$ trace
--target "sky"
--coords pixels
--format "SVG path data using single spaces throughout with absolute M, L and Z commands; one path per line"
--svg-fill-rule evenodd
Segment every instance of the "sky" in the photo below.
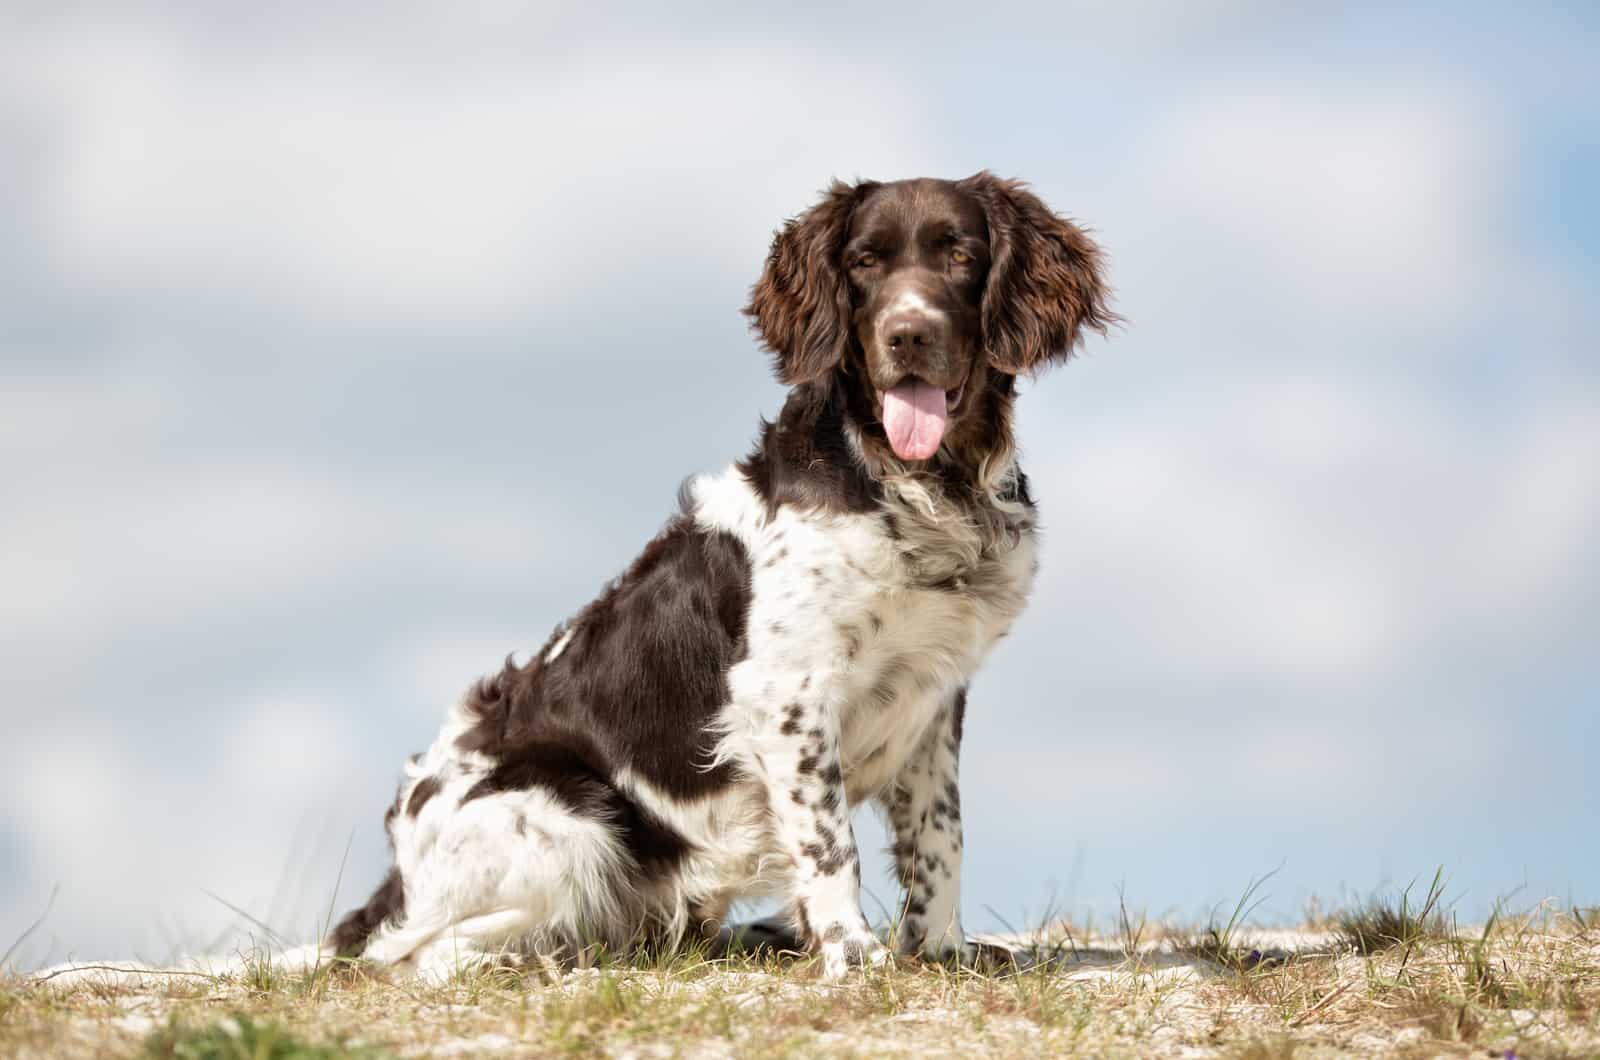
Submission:
M 974 683 L 963 758 L 968 926 L 1029 924 L 1054 909 L 1108 923 L 1118 904 L 1200 922 L 1266 873 L 1264 922 L 1445 874 L 1457 915 L 1482 918 L 1498 899 L 1600 902 L 1600 651 L 1600 43 L 1593 6 L 1331 5 L 1328 10 L 1215 0 L 1191 4 L 739 5 L 8 4 L 0 17 L 0 719 L 0 946 L 12 963 L 218 951 L 260 926 L 301 941 L 372 888 L 387 863 L 381 820 L 405 756 L 428 745 L 452 697 L 511 652 L 528 653 L 624 566 L 671 512 L 680 480 L 741 456 L 784 398 L 739 313 L 775 229 L 836 177 L 1015 175 L 1103 243 L 1125 326 L 1024 388 L 1018 410 L 1021 451 L 1044 517 L 1043 571 L 1030 609 Z M 871 914 L 893 903 L 880 825 L 860 818 Z

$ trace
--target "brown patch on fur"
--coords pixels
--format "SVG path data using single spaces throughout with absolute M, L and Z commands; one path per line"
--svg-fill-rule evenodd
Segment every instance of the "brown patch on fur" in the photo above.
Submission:
M 1120 319 L 1109 309 L 1110 290 L 1103 279 L 1103 253 L 1081 228 L 1052 212 L 1022 181 L 1001 179 L 985 171 L 957 183 L 956 187 L 983 203 L 990 234 L 991 265 L 983 302 L 983 334 L 991 365 L 1007 374 L 1031 373 L 1049 362 L 1066 360 L 1087 329 L 1103 333 Z
M 434 797 L 440 790 L 442 785 L 438 778 L 433 776 L 428 776 L 419 781 L 413 789 L 406 806 L 406 813 L 411 817 L 415 818 L 430 799 Z
M 775 370 L 784 384 L 793 386 L 820 380 L 842 362 L 850 343 L 850 291 L 838 264 L 854 211 L 863 194 L 877 186 L 873 181 L 851 186 L 835 180 L 818 204 L 787 222 L 774 238 L 763 273 L 752 289 L 746 312 L 765 347 L 774 354 Z
M 351 958 L 359 956 L 372 933 L 387 920 L 403 918 L 405 911 L 405 895 L 402 881 L 398 868 L 392 868 L 366 903 L 343 918 L 334 928 L 328 937 L 327 944 L 339 957 Z

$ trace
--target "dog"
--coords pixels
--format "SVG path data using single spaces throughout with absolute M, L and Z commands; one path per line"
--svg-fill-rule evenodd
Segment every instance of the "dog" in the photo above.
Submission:
M 963 180 L 833 183 L 817 203 L 778 230 L 745 312 L 789 394 L 775 422 L 763 422 L 754 452 L 720 473 L 691 477 L 680 490 L 679 509 L 636 561 L 529 659 L 479 681 L 451 709 L 432 747 L 411 759 L 385 821 L 395 864 L 369 901 L 339 922 L 322 946 L 339 955 L 430 976 L 510 955 L 572 954 L 596 943 L 617 951 L 714 935 L 735 899 L 780 896 L 795 932 L 832 980 L 889 956 L 863 914 L 852 808 L 875 802 L 892 826 L 895 868 L 905 891 L 893 943 L 901 953 L 942 961 L 972 959 L 959 908 L 963 841 L 957 764 L 972 677 L 1024 609 L 1038 568 L 1037 516 L 1012 438 L 1017 378 L 1069 358 L 1085 333 L 1114 323 L 1101 251 L 1081 228 L 1054 213 L 1024 185 L 982 172 Z

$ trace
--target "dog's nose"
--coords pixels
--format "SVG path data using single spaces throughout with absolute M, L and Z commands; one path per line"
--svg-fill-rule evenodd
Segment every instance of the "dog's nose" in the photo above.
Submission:
M 886 320 L 884 326 L 884 340 L 889 349 L 902 357 L 923 352 L 943 345 L 947 328 L 945 320 L 921 310 L 907 310 L 895 314 Z

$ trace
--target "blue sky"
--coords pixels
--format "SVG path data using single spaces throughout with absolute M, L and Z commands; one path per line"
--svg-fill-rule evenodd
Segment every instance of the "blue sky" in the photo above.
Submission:
M 667 515 L 679 480 L 740 455 L 783 398 L 737 314 L 775 228 L 835 176 L 1018 175 L 1103 240 L 1127 327 L 1023 394 L 1019 431 L 1047 528 L 1044 573 L 1031 610 L 976 683 L 964 761 L 969 923 L 1021 922 L 1051 901 L 1104 916 L 1121 891 L 1151 912 L 1198 917 L 1274 867 L 1264 917 L 1446 870 L 1461 914 L 1480 916 L 1499 894 L 1600 900 L 1596 754 L 1600 747 L 1600 211 L 1593 191 L 1600 162 L 1599 20 L 1585 4 L 1520 9 L 1514 18 L 1456 5 L 1345 5 L 1330 14 L 1219 0 L 1204 4 L 1090 4 L 813 8 L 772 17 L 735 4 L 674 11 L 495 4 L 329 11 L 325 6 L 36 6 L 0 18 L 0 521 L 0 941 L 8 946 L 61 887 L 50 917 L 14 959 L 161 954 L 215 943 L 234 919 L 207 890 L 296 937 L 310 936 L 350 843 L 340 905 L 374 883 L 386 858 L 379 821 L 404 755 L 427 744 L 450 697 L 511 650 L 528 651 L 620 569 Z

